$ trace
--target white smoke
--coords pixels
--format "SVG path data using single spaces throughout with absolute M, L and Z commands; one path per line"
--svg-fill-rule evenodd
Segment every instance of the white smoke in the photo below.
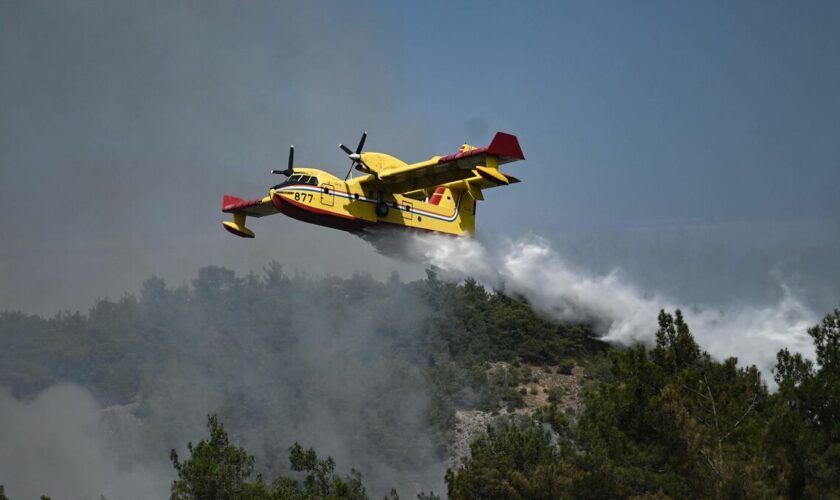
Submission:
M 60 384 L 44 390 L 33 398 L 26 400 L 17 399 L 7 390 L 0 386 L 0 483 L 5 485 L 7 495 L 11 498 L 38 498 L 43 495 L 59 498 L 99 500 L 103 496 L 109 499 L 134 499 L 165 498 L 173 473 L 170 466 L 162 461 L 147 463 L 122 460 L 125 433 L 132 434 L 134 423 L 120 408 L 101 409 L 88 390 L 73 384 Z
M 524 296 L 539 311 L 555 319 L 593 321 L 605 340 L 625 344 L 639 342 L 652 343 L 657 326 L 657 314 L 662 308 L 669 312 L 681 307 L 692 331 L 701 347 L 720 360 L 735 355 L 742 365 L 754 364 L 767 375 L 773 366 L 778 350 L 785 347 L 813 358 L 813 347 L 805 330 L 818 321 L 818 316 L 800 301 L 785 284 L 780 284 L 784 293 L 781 300 L 769 306 L 733 305 L 724 309 L 698 306 L 687 308 L 676 299 L 654 292 L 646 291 L 627 281 L 617 269 L 603 276 L 589 273 L 570 264 L 543 239 L 531 237 L 494 246 L 483 244 L 477 240 L 434 235 L 415 235 L 412 242 L 414 253 L 430 264 L 457 277 L 471 276 L 490 285 Z

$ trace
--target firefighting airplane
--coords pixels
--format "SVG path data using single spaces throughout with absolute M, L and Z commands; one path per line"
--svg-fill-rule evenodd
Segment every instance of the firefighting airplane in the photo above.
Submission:
M 378 226 L 395 227 L 454 235 L 475 234 L 476 201 L 483 200 L 483 190 L 519 182 L 517 178 L 499 171 L 499 165 L 525 159 L 516 136 L 498 132 L 488 146 L 476 148 L 465 143 L 457 153 L 445 156 L 436 156 L 418 163 L 408 164 L 388 154 L 362 151 L 367 135 L 365 131 L 355 151 L 342 144 L 338 145 L 352 161 L 344 180 L 319 169 L 294 167 L 294 146 L 290 150 L 287 170 L 271 172 L 287 176 L 285 181 L 270 188 L 267 196 L 250 200 L 229 196 L 223 197 L 222 212 L 233 214 L 233 220 L 223 222 L 224 228 L 234 235 L 252 239 L 255 233 L 245 226 L 246 217 L 260 217 L 281 213 L 302 221 L 356 233 Z M 349 177 L 354 168 L 363 174 L 356 177 Z

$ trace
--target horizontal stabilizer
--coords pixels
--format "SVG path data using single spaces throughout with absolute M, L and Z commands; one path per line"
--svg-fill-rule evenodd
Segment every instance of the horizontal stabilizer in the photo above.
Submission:
M 223 196 L 222 211 L 226 213 L 243 214 L 252 217 L 261 217 L 274 214 L 278 212 L 271 202 L 270 197 L 259 198 L 255 199 L 247 200 L 233 196 L 227 195 Z
M 509 179 L 497 169 L 492 168 L 488 168 L 479 166 L 475 169 L 479 176 L 488 181 L 497 185 L 509 185 Z
M 246 216 L 261 217 L 277 213 L 278 211 L 271 202 L 270 197 L 247 200 L 234 196 L 226 195 L 223 197 L 222 212 L 233 214 L 233 221 L 224 221 L 223 226 L 227 231 L 237 236 L 245 238 L 254 238 L 254 232 L 245 226 Z

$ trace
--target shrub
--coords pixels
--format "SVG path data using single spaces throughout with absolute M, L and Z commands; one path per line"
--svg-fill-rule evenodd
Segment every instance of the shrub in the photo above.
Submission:
M 574 362 L 568 362 L 560 365 L 557 369 L 557 373 L 559 374 L 568 375 L 572 375 L 573 371 L 573 369 L 575 366 Z
M 548 390 L 548 400 L 553 403 L 559 402 L 566 393 L 566 390 L 562 387 L 555 387 Z

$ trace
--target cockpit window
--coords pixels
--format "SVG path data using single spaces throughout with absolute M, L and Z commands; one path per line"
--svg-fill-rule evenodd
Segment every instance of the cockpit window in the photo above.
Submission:
M 316 187 L 318 184 L 318 178 L 314 176 L 309 176 L 300 174 L 296 174 L 291 176 L 285 181 L 273 187 L 277 189 L 284 186 L 299 184 L 315 185 Z

